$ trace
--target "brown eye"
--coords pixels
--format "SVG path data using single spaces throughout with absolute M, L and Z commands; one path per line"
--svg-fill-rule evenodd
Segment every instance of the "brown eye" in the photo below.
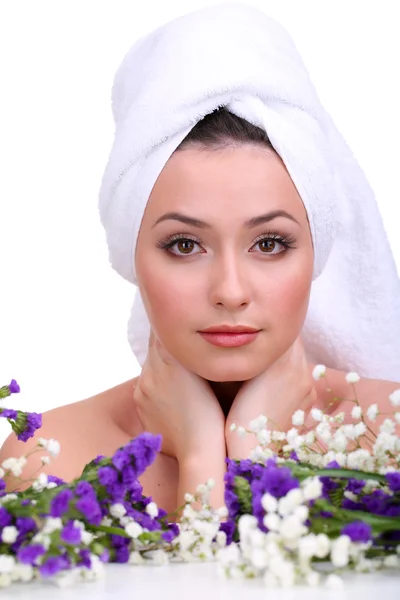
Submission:
M 260 241 L 259 243 L 261 248 L 263 252 L 269 253 L 273 251 L 274 250 L 276 246 L 276 242 L 275 240 L 270 238 L 266 238 L 266 239 Z
M 185 254 L 190 254 L 194 247 L 194 241 L 189 239 L 181 239 L 183 240 L 178 240 L 176 243 L 178 249 L 180 253 Z

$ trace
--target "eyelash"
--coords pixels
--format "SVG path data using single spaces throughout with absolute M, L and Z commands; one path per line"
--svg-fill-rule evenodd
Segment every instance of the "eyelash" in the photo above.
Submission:
M 253 246 L 260 242 L 267 240 L 272 240 L 277 242 L 285 248 L 276 254 L 270 254 L 273 256 L 279 255 L 285 253 L 287 250 L 296 248 L 295 244 L 296 240 L 293 235 L 283 236 L 276 230 L 270 230 L 261 235 L 254 241 Z M 176 234 L 174 235 L 165 237 L 157 242 L 157 247 L 166 251 L 176 257 L 181 258 L 192 256 L 196 253 L 182 254 L 176 254 L 170 251 L 173 246 L 179 241 L 191 241 L 199 245 L 202 243 L 198 239 L 193 239 L 190 235 L 184 234 Z M 268 252 L 262 253 L 268 255 Z

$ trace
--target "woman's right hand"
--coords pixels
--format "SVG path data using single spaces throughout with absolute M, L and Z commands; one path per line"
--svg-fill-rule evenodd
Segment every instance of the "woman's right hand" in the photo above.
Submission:
M 204 456 L 208 447 L 213 447 L 213 442 L 220 447 L 225 447 L 225 439 L 224 435 L 225 421 L 224 415 L 216 397 L 207 381 L 187 369 L 174 358 L 170 354 L 151 331 L 147 357 L 138 380 L 133 396 L 138 416 L 145 431 L 162 435 L 162 452 L 182 462 L 188 458 Z

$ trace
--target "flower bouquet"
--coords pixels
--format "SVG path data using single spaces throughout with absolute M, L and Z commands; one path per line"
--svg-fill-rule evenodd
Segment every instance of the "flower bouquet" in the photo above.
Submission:
M 236 578 L 262 577 L 267 586 L 291 586 L 297 584 L 342 586 L 341 570 L 352 568 L 358 572 L 400 567 L 400 439 L 396 431 L 400 423 L 400 389 L 389 397 L 395 410 L 383 420 L 377 435 L 370 428 L 380 411 L 374 404 L 363 415 L 356 393 L 357 374 L 349 373 L 346 378 L 355 388 L 347 424 L 345 412 L 330 417 L 318 409 L 311 410 L 314 427 L 306 427 L 304 411 L 297 410 L 292 417 L 293 428 L 286 432 L 269 427 L 268 418 L 262 415 L 253 420 L 246 428 L 234 425 L 238 435 L 254 435 L 254 449 L 247 460 L 227 460 L 225 479 L 225 506 L 214 510 L 208 499 L 214 481 L 200 483 L 195 494 L 186 494 L 184 506 L 174 515 L 169 515 L 144 494 L 139 478 L 154 461 L 161 448 L 161 436 L 144 433 L 117 450 L 112 457 L 98 456 L 85 466 L 80 477 L 68 483 L 55 476 L 40 473 L 24 491 L 5 492 L 7 475 L 27 484 L 21 476 L 27 457 L 7 458 L 0 467 L 0 588 L 18 581 L 48 580 L 62 586 L 80 579 L 90 580 L 104 574 L 104 565 L 109 562 L 136 564 L 163 564 L 170 561 L 214 560 L 220 575 Z M 0 416 L 7 419 L 19 440 L 27 441 L 41 425 L 41 415 L 0 407 Z M 57 440 L 39 438 L 34 451 L 44 453 L 41 464 L 46 464 L 61 450 Z M 0 388 L 0 399 L 20 392 L 14 379 L 9 385 Z M 318 365 L 314 370 L 315 379 L 326 376 L 324 366 Z M 176 514 L 182 515 L 176 523 Z

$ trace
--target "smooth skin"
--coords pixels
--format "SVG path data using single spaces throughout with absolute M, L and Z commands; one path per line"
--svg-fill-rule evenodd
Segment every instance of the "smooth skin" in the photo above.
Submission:
M 301 339 L 301 330 L 306 316 L 311 287 L 314 253 L 306 212 L 298 192 L 279 156 L 263 146 L 244 145 L 212 150 L 194 147 L 173 154 L 160 174 L 150 196 L 142 222 L 135 254 L 135 264 L 139 286 L 152 329 L 147 358 L 140 376 L 88 399 L 43 413 L 43 428 L 25 444 L 10 435 L 1 449 L 0 460 L 29 452 L 39 437 L 59 439 L 62 453 L 42 470 L 68 480 L 78 477 L 86 463 L 99 454 L 109 455 L 144 430 L 163 435 L 162 451 L 155 462 L 141 478 L 144 492 L 169 512 L 182 504 L 184 495 L 211 477 L 217 482 L 210 498 L 215 507 L 223 505 L 223 479 L 226 457 L 246 458 L 252 445 L 249 439 L 241 439 L 229 429 L 232 422 L 245 426 L 261 413 L 285 430 L 289 429 L 293 412 L 299 408 L 309 411 L 313 405 L 336 412 L 344 406 L 328 407 L 332 394 L 349 399 L 354 394 L 341 371 L 328 370 L 327 380 L 334 393 L 328 392 L 325 380 L 315 382 L 310 375 L 314 366 L 307 362 Z M 222 348 L 211 345 L 198 333 L 205 328 L 222 324 L 251 326 L 260 330 L 256 339 L 249 345 L 236 348 Z M 383 411 L 390 410 L 388 397 L 400 384 L 364 379 L 357 385 L 359 401 L 366 406 L 379 400 Z M 30 458 L 23 474 L 30 477 L 41 465 L 39 452 Z M 7 482 L 9 490 L 26 487 L 11 479 Z

